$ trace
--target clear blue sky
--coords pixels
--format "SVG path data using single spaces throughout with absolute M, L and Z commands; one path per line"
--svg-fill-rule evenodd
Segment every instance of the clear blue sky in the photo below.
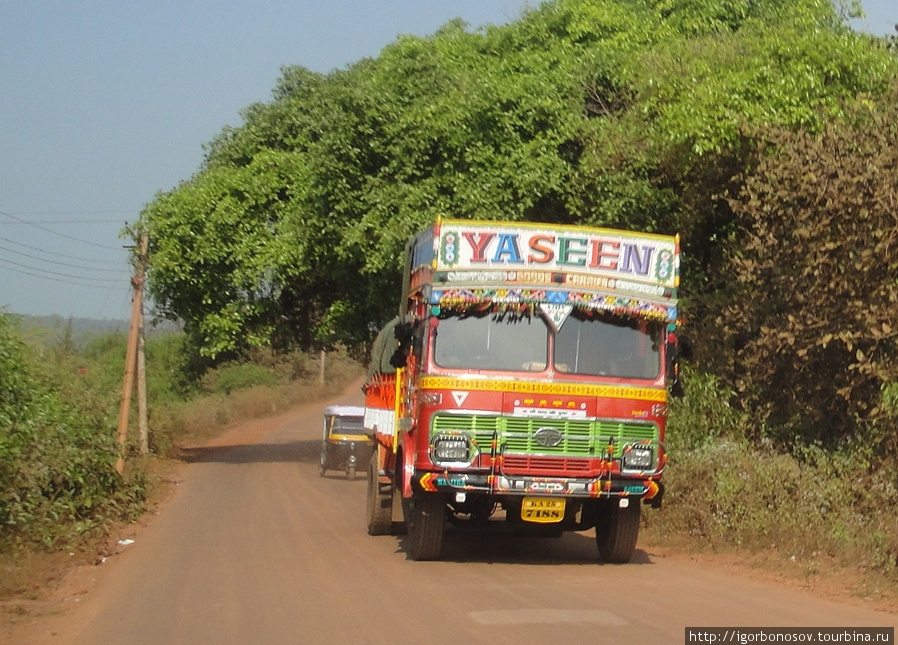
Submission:
M 376 54 L 400 34 L 429 35 L 450 19 L 460 17 L 474 27 L 515 21 L 527 5 L 539 5 L 539 0 L 231 0 L 158 0 L 148 3 L 119 0 L 7 0 L 0 5 L 0 308 L 14 313 L 128 319 L 130 308 L 128 257 L 119 234 L 126 222 L 132 222 L 158 191 L 169 190 L 196 172 L 203 158 L 202 146 L 227 125 L 240 125 L 239 110 L 254 102 L 267 100 L 283 65 L 300 65 L 322 73 L 343 67 Z M 891 34 L 898 17 L 896 0 L 862 0 L 869 18 L 856 27 L 876 34 Z

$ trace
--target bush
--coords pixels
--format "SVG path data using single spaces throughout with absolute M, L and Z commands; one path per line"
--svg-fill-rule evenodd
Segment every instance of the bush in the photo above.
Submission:
M 822 441 L 833 447 L 856 439 L 864 424 L 879 415 L 882 385 L 898 380 L 898 294 L 894 197 L 898 188 L 897 86 L 890 101 L 858 108 L 845 123 L 829 123 L 820 134 L 767 131 L 768 144 L 738 197 L 729 201 L 739 227 L 724 271 L 735 277 L 735 287 L 717 316 L 704 321 L 705 368 L 726 376 L 746 406 L 785 445 L 797 434 L 807 441 Z
M 898 502 L 898 472 L 894 458 L 872 450 L 870 442 L 858 442 L 835 451 L 826 449 L 819 443 L 794 442 L 791 452 L 785 452 L 772 440 L 759 437 L 748 416 L 728 404 L 733 394 L 722 388 L 714 377 L 686 372 L 687 397 L 672 403 L 667 439 L 671 454 L 665 474 L 666 490 L 663 512 L 646 515 L 646 526 L 653 539 L 690 543 L 696 548 L 764 550 L 773 548 L 792 558 L 808 560 L 823 555 L 891 577 L 898 582 L 898 527 L 892 511 Z
M 886 414 L 895 419 L 898 420 L 898 383 L 892 383 L 882 385 L 882 407 Z
M 682 377 L 685 384 L 685 396 L 670 401 L 670 415 L 667 426 L 666 437 L 666 449 L 671 453 L 696 449 L 722 436 L 733 437 L 742 437 L 754 434 L 749 417 L 746 413 L 732 406 L 731 402 L 735 394 L 721 385 L 720 379 L 710 374 L 698 373 L 687 365 L 683 365 Z
M 754 445 L 744 440 L 719 440 L 698 450 L 687 452 L 672 460 L 667 476 L 666 510 L 649 518 L 657 533 L 671 533 L 697 540 L 699 545 L 717 548 L 733 546 L 755 550 L 776 548 L 791 556 L 809 558 L 813 555 L 826 555 L 898 578 L 898 531 L 891 512 L 898 501 L 898 481 L 893 472 L 882 468 L 869 473 L 862 457 L 848 453 L 833 454 L 816 447 L 804 449 L 800 456 L 777 453 L 770 443 Z
M 202 390 L 209 394 L 229 394 L 237 390 L 258 386 L 275 386 L 281 382 L 281 377 L 274 370 L 252 363 L 230 363 L 209 371 L 203 378 L 201 382 Z
M 70 400 L 48 386 L 49 372 L 38 373 L 29 359 L 27 348 L 18 338 L 7 315 L 0 314 L 0 551 L 9 551 L 17 547 L 42 545 L 48 548 L 55 548 L 100 534 L 109 522 L 129 517 L 139 510 L 145 494 L 143 478 L 138 475 L 125 481 L 112 468 L 117 456 L 114 428 L 109 422 L 107 411 L 93 408 L 96 398 L 87 396 Z

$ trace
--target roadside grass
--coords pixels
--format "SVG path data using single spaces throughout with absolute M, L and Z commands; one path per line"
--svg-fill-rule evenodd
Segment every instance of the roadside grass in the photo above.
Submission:
M 894 511 L 898 502 L 894 470 L 884 466 L 865 474 L 851 458 L 822 457 L 818 462 L 805 462 L 790 455 L 775 454 L 744 442 L 716 441 L 700 451 L 689 451 L 672 457 L 665 476 L 666 494 L 662 510 L 645 514 L 643 539 L 653 544 L 671 547 L 688 553 L 740 554 L 747 562 L 798 577 L 848 574 L 855 579 L 853 593 L 864 597 L 874 590 L 894 599 L 893 607 L 898 605 L 898 531 Z
M 266 368 L 264 373 L 252 367 L 244 372 L 256 375 L 249 379 L 227 377 L 227 392 L 217 387 L 217 379 L 209 380 L 208 387 L 184 401 L 171 397 L 160 396 L 153 402 L 149 421 L 151 454 L 143 457 L 137 453 L 135 423 L 130 426 L 126 479 L 139 478 L 145 491 L 144 498 L 135 501 L 131 513 L 132 521 L 137 521 L 142 513 L 148 512 L 165 496 L 181 457 L 181 447 L 210 440 L 238 422 L 277 414 L 299 405 L 337 395 L 364 374 L 362 366 L 342 351 L 328 352 L 324 383 L 320 382 L 319 364 L 314 356 L 305 357 L 300 361 L 309 368 L 300 371 Z M 14 622 L 29 615 L 28 604 L 42 597 L 73 566 L 95 562 L 114 547 L 108 544 L 118 525 L 114 522 L 104 522 L 86 535 L 72 529 L 51 547 L 38 543 L 28 543 L 0 552 L 0 621 Z M 231 371 L 241 371 L 241 367 L 231 366 Z M 255 384 L 260 378 L 265 384 Z
M 661 512 L 645 513 L 642 540 L 694 554 L 737 554 L 749 564 L 800 578 L 843 576 L 853 580 L 853 595 L 886 598 L 898 605 L 898 478 L 898 463 L 888 455 L 873 457 L 868 444 L 849 445 L 833 450 L 796 442 L 788 451 L 761 437 L 748 416 L 729 406 L 730 397 L 712 377 L 693 375 L 689 385 L 694 394 L 672 404 L 667 436 L 670 458 L 665 473 L 666 494 Z
M 204 379 L 204 392 L 186 401 L 175 401 L 159 406 L 152 412 L 149 423 L 152 428 L 151 447 L 153 454 L 161 457 L 178 458 L 178 446 L 208 439 L 219 434 L 232 424 L 251 419 L 274 415 L 297 405 L 330 397 L 344 390 L 353 380 L 361 378 L 364 373 L 363 367 L 341 350 L 327 353 L 325 379 L 321 383 L 318 359 L 309 357 L 303 362 L 304 368 L 297 373 L 294 369 L 279 373 L 277 368 L 268 368 L 264 371 L 253 370 L 258 380 L 240 378 L 241 386 L 230 385 L 237 379 L 226 377 L 227 387 L 220 386 L 221 379 L 214 375 Z M 242 366 L 234 365 L 231 370 L 241 370 Z

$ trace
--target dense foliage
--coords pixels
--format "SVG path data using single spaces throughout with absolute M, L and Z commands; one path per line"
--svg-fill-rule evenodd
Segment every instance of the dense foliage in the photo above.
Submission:
M 690 396 L 674 401 L 667 434 L 672 455 L 665 476 L 667 487 L 664 512 L 645 515 L 648 538 L 694 549 L 726 550 L 730 548 L 779 555 L 779 571 L 791 571 L 803 577 L 842 567 L 855 571 L 875 572 L 878 586 L 884 579 L 898 583 L 898 532 L 893 512 L 898 499 L 898 482 L 893 465 L 870 453 L 869 445 L 858 441 L 832 449 L 816 443 L 796 442 L 786 450 L 774 440 L 758 437 L 758 424 L 747 411 L 734 407 L 735 393 L 710 374 L 698 374 L 687 367 Z
M 831 4 L 814 0 L 735 2 L 728 0 L 554 0 L 528 12 L 513 24 L 470 32 L 462 22 L 450 22 L 430 38 L 401 37 L 378 56 L 324 76 L 299 67 L 286 67 L 269 103 L 248 106 L 242 127 L 225 129 L 209 146 L 202 171 L 150 204 L 140 222 L 151 233 L 151 290 L 160 314 L 183 320 L 196 349 L 207 356 L 231 356 L 255 345 L 300 346 L 368 341 L 369 325 L 391 315 L 405 239 L 438 216 L 576 222 L 683 233 L 690 265 L 685 292 L 697 292 L 718 270 L 715 244 L 730 223 L 727 203 L 715 197 L 744 170 L 754 149 L 744 126 L 775 126 L 818 131 L 860 95 L 879 96 L 894 75 L 895 63 L 883 46 L 847 31 Z
M 187 337 L 171 329 L 150 329 L 146 339 L 147 387 L 149 415 L 149 455 L 140 453 L 134 404 L 123 477 L 112 467 L 118 457 L 117 424 L 126 351 L 126 334 L 110 330 L 99 321 L 23 318 L 0 312 L 0 571 L 0 598 L 21 591 L 29 570 L 21 571 L 22 561 L 40 566 L 41 559 L 22 556 L 62 551 L 96 553 L 112 528 L 139 517 L 168 468 L 163 460 L 181 455 L 180 445 L 200 441 L 237 421 L 262 416 L 303 402 L 332 396 L 361 374 L 360 365 L 341 352 L 328 352 L 323 386 L 320 354 L 256 350 L 245 362 L 220 364 L 211 370 L 196 365 Z
M 859 420 L 878 421 L 890 411 L 879 395 L 886 385 L 898 383 L 898 221 L 895 208 L 898 194 L 898 91 L 885 97 L 880 107 L 862 105 L 850 121 L 828 126 L 816 137 L 804 132 L 770 133 L 767 152 L 732 203 L 738 226 L 738 244 L 733 245 L 727 266 L 737 281 L 721 313 L 704 332 L 727 350 L 707 359 L 717 372 L 727 375 L 749 407 L 759 412 L 758 419 L 815 441 L 839 438 Z M 897 447 L 894 424 L 888 425 L 892 451 Z
M 81 537 L 101 535 L 108 522 L 122 519 L 139 508 L 143 495 L 142 481 L 139 477 L 125 481 L 112 468 L 118 452 L 114 442 L 114 415 L 110 421 L 110 410 L 94 396 L 98 391 L 87 387 L 71 370 L 64 368 L 68 375 L 61 378 L 52 368 L 66 362 L 63 356 L 53 355 L 40 367 L 30 358 L 9 315 L 0 313 L 0 553 L 22 545 L 42 544 L 48 547 L 64 546 Z

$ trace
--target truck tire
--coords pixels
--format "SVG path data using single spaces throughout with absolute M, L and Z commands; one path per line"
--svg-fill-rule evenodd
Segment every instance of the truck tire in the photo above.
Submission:
M 616 502 L 607 506 L 599 511 L 596 527 L 596 540 L 600 556 L 603 561 L 610 563 L 626 563 L 630 561 L 635 550 L 639 530 L 640 518 L 640 499 L 633 499 L 627 507 L 619 507 Z
M 440 493 L 417 494 L 411 501 L 408 522 L 408 533 L 407 538 L 408 552 L 412 560 L 418 561 L 438 559 L 442 550 L 442 544 L 445 527 L 447 506 L 444 498 Z
M 369 535 L 390 535 L 392 528 L 392 516 L 393 494 L 394 488 L 392 484 L 381 484 L 378 479 L 378 451 L 374 450 L 369 461 L 368 470 L 368 485 L 366 509 L 367 529 Z

